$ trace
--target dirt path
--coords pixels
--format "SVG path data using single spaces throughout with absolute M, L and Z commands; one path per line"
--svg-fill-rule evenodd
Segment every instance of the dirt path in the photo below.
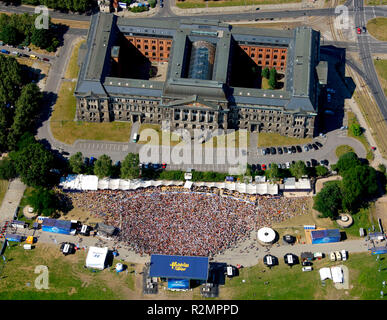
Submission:
M 373 216 L 375 221 L 377 222 L 379 218 L 382 220 L 382 223 L 384 231 L 386 231 L 387 229 L 387 195 L 385 195 L 377 200 L 375 204 L 375 210 L 373 210 Z

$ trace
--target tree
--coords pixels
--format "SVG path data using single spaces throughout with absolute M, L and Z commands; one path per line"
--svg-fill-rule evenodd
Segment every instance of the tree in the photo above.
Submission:
M 314 204 L 313 208 L 321 213 L 323 217 L 328 217 L 334 220 L 338 215 L 339 210 L 341 210 L 342 206 L 342 200 L 341 181 L 331 181 L 325 183 L 324 186 L 314 199 Z
M 15 167 L 13 162 L 7 157 L 0 161 L 0 179 L 9 180 L 15 178 L 17 175 Z
M 290 166 L 290 171 L 292 175 L 298 179 L 305 175 L 307 175 L 307 168 L 304 162 L 300 160 Z
M 341 176 L 343 172 L 347 170 L 357 166 L 361 164 L 360 160 L 359 159 L 356 154 L 357 153 L 352 152 L 348 152 L 348 153 L 343 154 L 339 159 L 335 167 Z
M 80 174 L 84 172 L 85 168 L 84 158 L 81 152 L 77 152 L 76 154 L 72 155 L 69 159 L 69 163 L 71 171 L 76 174 Z
M 156 4 L 156 0 L 149 0 L 148 2 L 151 8 L 155 8 Z
M 261 75 L 262 77 L 268 79 L 269 79 L 270 73 L 270 71 L 268 67 L 266 67 L 262 70 Z
M 59 206 L 59 201 L 54 191 L 42 188 L 38 188 L 33 190 L 32 190 L 31 194 L 26 198 L 27 202 L 33 209 L 37 214 L 45 216 L 50 216 L 54 214 Z
M 384 174 L 386 174 L 386 168 L 384 164 L 379 164 L 378 166 L 378 170 Z
M 268 82 L 270 87 L 272 88 L 270 89 L 275 89 L 277 86 L 277 72 L 275 68 L 271 68 L 273 69 L 270 69 L 269 80 Z
M 16 171 L 21 178 L 22 182 L 26 184 L 34 187 L 47 186 L 50 184 L 51 175 L 50 171 L 52 167 L 54 158 L 50 151 L 44 148 L 44 146 L 39 142 L 35 142 L 23 148 L 18 151 L 12 151 L 9 156 L 11 160 L 13 160 L 15 164 Z
M 34 128 L 36 119 L 38 115 L 41 101 L 42 95 L 38 86 L 33 83 L 29 83 L 22 88 L 20 95 L 18 99 L 15 104 L 15 110 L 13 123 L 10 129 L 8 137 L 8 146 L 10 150 L 14 149 L 18 141 L 24 132 L 28 131 Z
M 134 179 L 138 178 L 140 174 L 139 161 L 139 155 L 137 154 L 132 153 L 128 153 L 121 165 L 120 176 L 123 179 Z
M 50 33 L 49 29 L 40 29 L 34 28 L 31 37 L 31 43 L 39 47 L 44 49 L 50 46 L 52 37 Z
M 315 167 L 316 175 L 319 176 L 324 176 L 328 174 L 329 170 L 324 166 L 317 166 Z
M 112 173 L 113 168 L 111 159 L 108 155 L 104 154 L 95 162 L 94 167 L 94 174 L 98 176 L 99 178 L 110 177 Z
M 13 45 L 17 45 L 20 41 L 20 36 L 18 31 L 15 27 L 8 25 L 7 25 L 3 27 L 2 28 L 0 32 L 0 40 L 4 41 L 5 43 Z
M 353 122 L 350 127 L 350 129 L 353 135 L 356 136 L 360 136 L 362 134 L 362 130 L 359 124 L 360 123 L 354 122 Z
M 280 170 L 277 164 L 272 162 L 271 167 L 268 171 L 267 169 L 267 177 L 271 180 L 275 180 L 279 178 L 280 178 Z
M 376 170 L 369 166 L 362 165 L 358 165 L 347 170 L 343 173 L 342 188 L 343 200 L 342 198 L 343 208 L 349 211 L 354 211 L 358 209 L 368 198 L 376 195 L 378 191 L 377 177 Z

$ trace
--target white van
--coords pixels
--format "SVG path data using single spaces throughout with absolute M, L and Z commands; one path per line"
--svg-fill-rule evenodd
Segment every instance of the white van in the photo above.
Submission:
M 137 142 L 139 137 L 138 133 L 134 133 L 132 140 L 132 142 L 136 143 Z
M 330 260 L 332 261 L 336 261 L 336 256 L 334 252 L 331 252 L 330 255 Z
M 303 272 L 312 271 L 313 269 L 313 267 L 309 266 L 305 266 L 307 267 L 303 267 L 302 270 Z
M 341 252 L 342 260 L 345 261 L 347 260 L 347 254 L 345 250 L 342 250 Z
M 338 251 L 335 252 L 336 258 L 337 261 L 341 261 L 342 257 L 340 252 Z

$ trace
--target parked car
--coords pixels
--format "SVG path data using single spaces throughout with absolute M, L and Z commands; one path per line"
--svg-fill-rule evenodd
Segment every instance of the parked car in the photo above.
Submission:
M 312 146 L 314 150 L 318 150 L 318 148 L 316 144 L 314 143 L 313 142 Z
M 263 148 L 261 150 L 262 155 L 266 155 L 266 150 L 267 149 Z
M 47 58 L 43 58 L 42 60 L 47 62 L 51 61 Z
M 329 165 L 329 161 L 325 159 L 323 160 L 322 160 L 319 162 L 323 165 L 328 166 Z
M 315 143 L 317 146 L 321 148 L 323 146 L 320 142 L 316 141 Z
M 313 267 L 309 266 L 305 267 L 302 267 L 302 271 L 305 272 L 314 270 L 313 269 Z
M 302 264 L 302 266 L 311 266 L 314 264 L 310 261 L 303 261 Z
M 265 171 L 266 169 L 266 165 L 264 164 L 262 164 L 262 170 Z
M 262 169 L 260 164 L 257 164 L 256 166 L 256 170 L 259 171 Z
M 292 146 L 291 149 L 292 153 L 296 153 L 297 151 L 295 146 Z
M 162 163 L 162 169 L 166 169 L 167 164 L 166 163 Z
M 256 165 L 254 164 L 251 165 L 251 169 L 254 173 L 257 169 L 256 168 Z
M 286 168 L 289 169 L 290 167 L 290 162 L 286 162 Z
M 273 147 L 271 147 L 270 152 L 271 150 L 271 154 L 274 154 L 272 155 L 276 154 L 276 149 Z
M 314 167 L 318 165 L 318 163 L 316 159 L 311 159 L 311 165 Z
M 297 152 L 301 153 L 302 151 L 302 150 L 300 146 L 296 146 L 296 148 Z
M 266 154 L 270 154 L 271 153 L 270 148 L 266 148 Z
M 288 148 L 287 147 L 283 147 L 283 150 L 285 154 L 288 153 Z
M 84 159 L 84 163 L 87 167 L 89 165 L 90 159 L 87 157 L 85 157 Z
M 283 151 L 281 147 L 277 147 L 277 150 L 279 154 L 283 154 Z
M 311 162 L 310 161 L 306 161 L 306 165 L 307 167 L 311 167 Z
M 332 261 L 336 261 L 336 256 L 334 252 L 331 252 L 330 255 L 330 260 Z
M 305 152 L 309 151 L 309 149 L 307 145 L 304 145 L 303 148 Z
M 5 54 L 9 54 L 10 52 L 10 51 L 3 49 L 1 49 L 0 52 Z
M 357 34 L 361 34 L 361 32 L 362 32 L 360 27 L 357 27 L 356 30 Z
M 341 258 L 341 253 L 338 251 L 335 252 L 336 259 L 337 261 L 341 261 L 342 257 Z
M 152 168 L 155 170 L 159 170 L 161 168 L 161 164 L 155 163 L 157 164 L 153 164 Z
M 364 25 L 362 28 L 363 33 L 366 33 L 366 27 Z
M 342 260 L 345 261 L 347 260 L 347 254 L 346 250 L 343 249 L 341 252 Z
M 309 150 L 313 150 L 311 149 L 313 148 L 311 144 L 308 144 L 307 146 Z

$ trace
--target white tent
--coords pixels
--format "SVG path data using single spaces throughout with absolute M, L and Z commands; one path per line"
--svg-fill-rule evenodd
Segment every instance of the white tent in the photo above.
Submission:
M 89 247 L 88 256 L 87 254 L 86 263 L 86 267 L 102 270 L 105 268 L 105 263 L 108 251 L 108 247 L 101 248 L 99 247 Z
M 342 267 L 333 267 L 331 268 L 332 278 L 334 283 L 343 283 L 343 272 L 341 268 Z
M 184 185 L 184 188 L 189 189 L 193 188 L 192 187 L 193 182 L 191 181 L 189 181 L 187 180 Z
M 319 270 L 321 280 L 323 281 L 327 279 L 332 279 L 332 276 L 330 268 L 323 268 Z

